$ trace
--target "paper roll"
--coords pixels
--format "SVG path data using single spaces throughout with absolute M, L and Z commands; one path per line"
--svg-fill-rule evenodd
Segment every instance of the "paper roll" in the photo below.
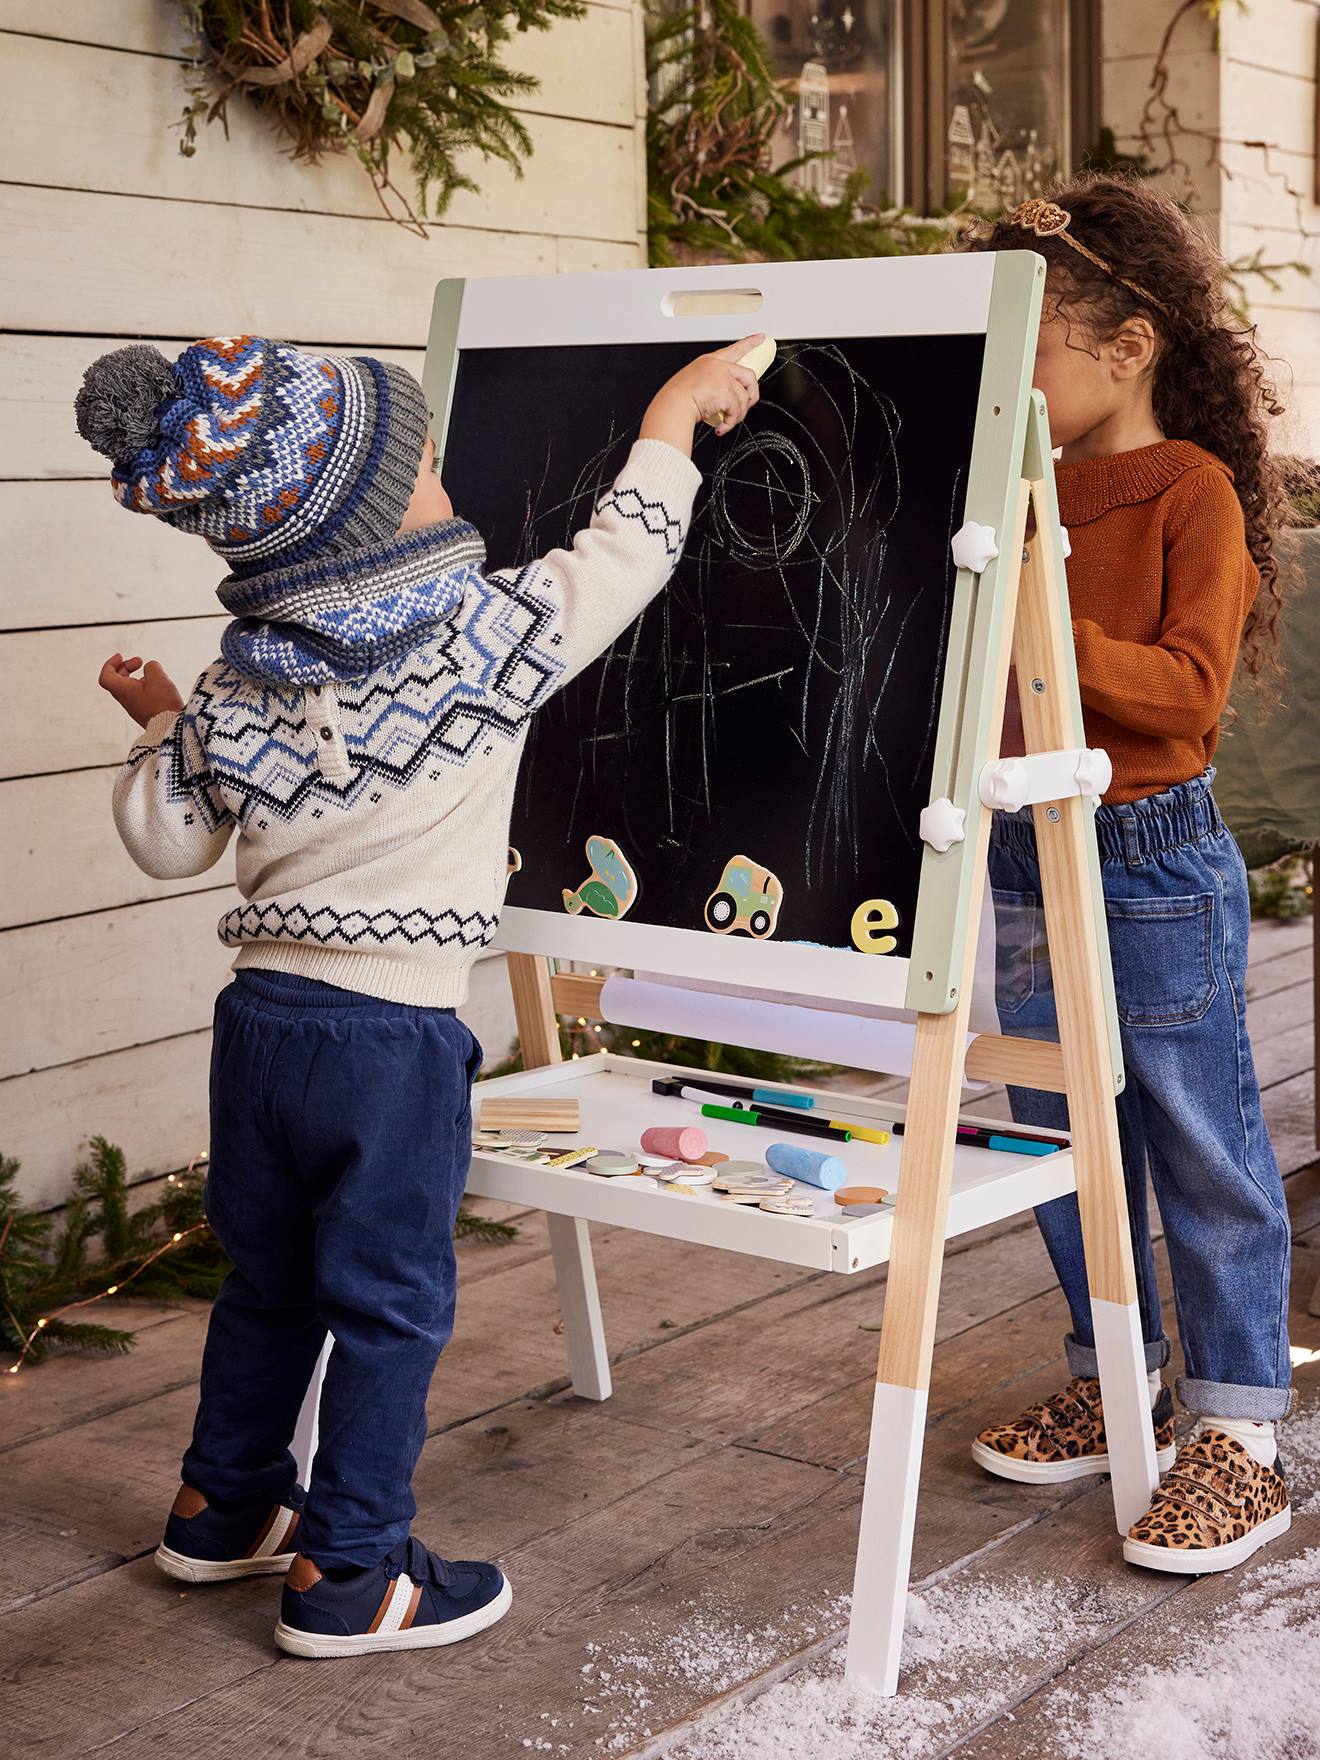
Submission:
M 901 1076 L 911 1076 L 915 1031 L 913 1023 L 772 1002 L 612 975 L 602 987 L 600 1008 L 605 1021 L 671 1035 L 701 1039 Z

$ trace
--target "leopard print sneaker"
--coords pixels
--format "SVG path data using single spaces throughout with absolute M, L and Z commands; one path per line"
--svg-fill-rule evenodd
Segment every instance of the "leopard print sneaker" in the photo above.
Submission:
M 1231 1570 L 1290 1527 L 1291 1511 L 1286 1484 L 1277 1467 L 1262 1466 L 1239 1441 L 1214 1428 L 1203 1429 L 1182 1446 L 1168 1475 L 1157 1490 L 1147 1513 L 1131 1528 L 1122 1548 L 1128 1562 L 1167 1572 L 1194 1574 Z
M 1109 1459 L 1098 1378 L 1076 1377 L 1060 1392 L 1029 1408 L 1012 1422 L 983 1430 L 972 1445 L 973 1459 L 996 1476 L 1029 1483 L 1059 1482 L 1109 1472 Z M 1170 1389 L 1163 1385 L 1153 1410 L 1157 1464 L 1164 1471 L 1174 1460 L 1174 1409 Z

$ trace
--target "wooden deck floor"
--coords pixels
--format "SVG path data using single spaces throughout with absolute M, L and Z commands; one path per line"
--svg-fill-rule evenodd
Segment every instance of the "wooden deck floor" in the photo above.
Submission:
M 281 1657 L 270 1640 L 279 1587 L 269 1579 L 183 1592 L 151 1564 L 192 1418 L 204 1309 L 130 1310 L 140 1344 L 126 1360 L 61 1359 L 0 1384 L 0 1730 L 14 1755 L 51 1760 L 108 1750 L 116 1760 L 294 1756 L 362 1760 L 442 1751 L 472 1760 L 511 1755 L 714 1754 L 739 1701 L 811 1662 L 837 1639 L 850 1582 L 884 1273 L 847 1280 L 604 1229 L 594 1234 L 616 1395 L 598 1407 L 567 1394 L 544 1218 L 523 1213 L 514 1245 L 463 1248 L 458 1326 L 430 1396 L 431 1431 L 417 1476 L 418 1532 L 451 1556 L 499 1557 L 515 1585 L 515 1607 L 501 1626 L 456 1650 L 316 1665 Z M 1107 1486 L 1024 1489 L 979 1474 L 967 1455 L 972 1433 L 1060 1383 L 1064 1309 L 1029 1219 L 956 1242 L 946 1262 L 913 1576 L 929 1607 L 987 1609 L 1014 1583 L 1046 1581 L 1073 1611 L 1038 1641 L 995 1652 L 994 1681 L 915 1655 L 892 1747 L 883 1733 L 846 1753 L 1002 1757 L 1051 1753 L 1048 1695 L 1064 1671 L 1089 1693 L 1167 1645 L 1172 1608 L 1183 1631 L 1214 1622 L 1241 1592 L 1237 1579 L 1172 1579 L 1126 1568 L 1112 1534 Z M 1296 1236 L 1294 1344 L 1316 1357 L 1299 1365 L 1294 1530 L 1274 1553 L 1284 1560 L 1319 1542 L 1320 1497 L 1320 1320 L 1306 1311 L 1320 1268 L 1320 1167 L 1314 1150 L 1310 925 L 1265 925 L 1253 941 L 1250 1014 L 1269 1121 L 1285 1175 Z M 926 1733 L 914 1738 L 913 1705 L 929 1706 Z

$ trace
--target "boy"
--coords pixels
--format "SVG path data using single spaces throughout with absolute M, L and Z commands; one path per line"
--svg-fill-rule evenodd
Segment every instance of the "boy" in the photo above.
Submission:
M 234 619 L 186 706 L 158 663 L 112 655 L 99 681 L 143 728 L 114 786 L 114 821 L 134 861 L 158 879 L 197 875 L 215 864 L 237 827 L 237 884 L 246 902 L 221 920 L 220 939 L 237 949 L 236 979 L 217 999 L 212 1062 L 208 1217 L 234 1264 L 210 1317 L 195 1430 L 157 1561 L 170 1576 L 205 1581 L 288 1570 L 276 1642 L 294 1655 L 325 1656 L 449 1644 L 492 1625 L 510 1606 L 510 1586 L 495 1564 L 445 1561 L 409 1534 L 429 1379 L 452 1329 L 456 1276 L 451 1234 L 470 1158 L 470 1090 L 482 1053 L 457 1016 L 471 963 L 498 926 L 516 771 L 530 713 L 609 644 L 665 584 L 681 551 L 699 475 L 689 457 L 698 421 L 726 433 L 757 399 L 756 376 L 736 363 L 757 337 L 694 360 L 656 393 L 625 467 L 574 544 L 516 571 L 485 572 L 481 536 L 454 513 L 437 475 L 421 386 L 404 370 L 372 360 L 319 358 L 259 337 L 196 342 L 173 364 L 141 344 L 105 355 L 89 369 L 76 404 L 80 433 L 113 462 L 112 487 L 121 504 L 203 537 L 232 570 L 217 592 Z M 336 1339 L 321 1399 L 319 1452 L 305 1493 L 288 1450 L 296 1416 L 327 1331 Z

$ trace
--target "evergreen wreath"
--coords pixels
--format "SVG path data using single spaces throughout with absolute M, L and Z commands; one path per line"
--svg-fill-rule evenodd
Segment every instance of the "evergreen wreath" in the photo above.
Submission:
M 294 158 L 317 162 L 328 153 L 350 153 L 360 159 L 389 217 L 425 238 L 428 192 L 434 190 L 431 216 L 441 216 L 456 192 L 479 187 L 458 160 L 473 151 L 508 164 L 517 176 L 534 145 L 524 124 L 504 100 L 526 96 L 540 86 L 536 77 L 504 67 L 499 54 L 515 32 L 549 28 L 556 19 L 582 17 L 584 0 L 370 0 L 175 0 L 193 31 L 193 53 L 184 70 L 188 102 L 182 117 L 181 150 L 186 157 L 196 152 L 199 122 L 226 121 L 227 106 L 237 92 L 247 96 L 274 123 Z M 418 207 L 414 208 L 392 177 L 391 154 L 406 145 L 418 187 Z

